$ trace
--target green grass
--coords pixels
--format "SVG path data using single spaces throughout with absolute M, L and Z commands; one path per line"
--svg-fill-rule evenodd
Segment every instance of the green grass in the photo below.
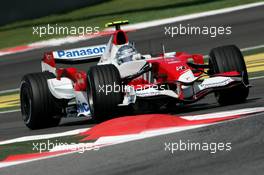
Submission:
M 63 14 L 56 14 L 36 19 L 17 22 L 0 27 L 0 48 L 5 48 L 18 45 L 30 43 L 36 41 L 44 40 L 56 37 L 64 37 L 61 35 L 47 35 L 41 38 L 36 35 L 32 35 L 33 30 L 32 26 L 42 26 L 48 24 L 57 24 L 61 26 L 98 26 L 102 29 L 105 23 L 111 21 L 128 19 L 132 23 L 164 18 L 187 14 L 206 11 L 216 9 L 249 3 L 256 2 L 261 0 L 186 0 L 153 0 L 149 1 L 135 0 L 110 0 L 94 6 L 87 7 Z

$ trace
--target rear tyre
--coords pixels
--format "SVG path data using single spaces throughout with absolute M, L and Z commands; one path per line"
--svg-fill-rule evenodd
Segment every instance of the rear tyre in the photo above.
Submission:
M 98 65 L 90 68 L 90 69 L 87 74 L 88 84 L 87 88 L 87 92 L 88 100 L 92 117 L 98 122 L 100 122 L 110 118 L 109 114 L 110 115 L 114 114 L 114 113 L 117 108 L 118 104 L 122 103 L 123 98 L 122 85 L 120 74 L 118 70 L 115 66 L 111 64 L 106 64 L 108 65 Z
M 52 73 L 48 72 L 43 72 L 39 73 L 34 73 L 25 75 L 22 79 L 20 89 L 20 97 L 21 109 L 23 120 L 26 126 L 31 129 L 38 129 L 52 127 L 56 126 L 60 123 L 62 110 L 61 105 L 59 100 L 54 98 L 50 92 L 48 87 L 47 80 L 56 77 Z
M 236 71 L 240 73 L 243 79 L 243 83 L 245 83 L 238 86 L 232 87 L 232 88 L 219 91 L 215 93 L 216 98 L 219 104 L 224 105 L 225 105 L 244 102 L 248 96 L 249 92 L 249 88 L 246 86 L 249 84 L 248 75 L 245 62 L 242 54 L 238 47 L 234 45 L 230 45 L 226 46 L 219 47 L 212 49 L 209 55 L 209 59 L 210 73 L 213 75 L 218 73 L 222 73 L 230 71 Z

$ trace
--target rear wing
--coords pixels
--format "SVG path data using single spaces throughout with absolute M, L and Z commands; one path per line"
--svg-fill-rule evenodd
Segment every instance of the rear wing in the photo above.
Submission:
M 59 61 L 67 62 L 67 61 L 71 63 L 77 61 L 91 60 L 90 59 L 100 58 L 106 49 L 106 45 L 97 45 L 95 46 L 86 47 L 71 49 L 67 50 L 63 50 L 53 51 L 52 53 L 53 57 L 55 60 L 55 62 L 61 62 Z
M 106 49 L 106 45 L 97 45 L 95 46 L 85 47 L 72 49 L 66 50 L 61 50 L 50 52 L 45 53 L 41 63 L 42 67 L 42 71 L 48 71 L 54 73 L 56 76 L 56 63 L 72 64 L 76 64 L 80 63 L 89 62 L 95 61 L 95 59 L 100 59 Z

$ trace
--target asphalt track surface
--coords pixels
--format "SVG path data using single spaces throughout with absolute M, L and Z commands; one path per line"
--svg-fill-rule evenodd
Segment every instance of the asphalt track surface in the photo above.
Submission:
M 82 154 L 73 154 L 55 158 L 33 162 L 5 168 L 0 170 L 0 174 L 111 174 L 263 174 L 264 170 L 264 152 L 263 147 L 264 129 L 263 114 L 242 119 L 188 131 L 136 141 L 126 143 L 103 148 L 98 151 L 88 151 Z M 164 26 L 155 27 L 142 30 L 130 34 L 131 39 L 136 42 L 136 46 L 140 52 L 146 53 L 149 51 L 153 53 L 161 51 L 161 43 L 165 43 L 168 51 L 177 50 L 181 50 L 206 54 L 209 52 L 210 48 L 226 44 L 235 44 L 242 48 L 263 44 L 264 38 L 263 32 L 264 30 L 264 6 L 263 6 L 240 11 L 182 22 L 182 24 L 221 26 L 232 26 L 232 35 L 213 38 L 202 36 L 181 36 L 174 38 L 170 38 L 164 35 Z M 48 49 L 39 50 L 7 56 L 0 57 L 0 77 L 1 85 L 0 90 L 6 89 L 17 88 L 22 75 L 31 72 L 40 71 L 40 61 L 43 51 Z M 245 108 L 258 107 L 264 107 L 263 92 L 264 79 L 258 79 L 250 82 L 253 86 L 250 91 L 249 97 L 246 103 L 222 107 L 217 104 L 212 94 L 197 103 L 185 107 L 178 111 L 172 113 L 178 115 L 200 114 L 214 112 Z M 0 140 L 22 136 L 58 132 L 77 128 L 90 127 L 94 125 L 88 121 L 78 120 L 64 120 L 61 126 L 54 128 L 35 131 L 30 131 L 25 127 L 21 121 L 20 113 L 0 114 Z M 164 142 L 178 142 L 179 140 L 195 142 L 232 142 L 232 152 L 221 152 L 214 154 L 196 151 L 190 152 L 177 152 L 173 154 L 164 151 Z M 100 44 L 109 38 L 99 38 L 96 39 L 72 45 L 67 45 L 60 47 L 60 49 L 77 47 L 93 44 Z M 169 25 L 174 26 L 179 23 Z

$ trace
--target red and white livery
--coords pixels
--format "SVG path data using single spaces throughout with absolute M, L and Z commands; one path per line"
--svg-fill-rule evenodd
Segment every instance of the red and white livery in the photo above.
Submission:
M 73 116 L 78 117 L 82 116 L 94 118 L 99 121 L 105 120 L 115 113 L 116 109 L 125 106 L 133 106 L 139 104 L 138 108 L 144 107 L 143 103 L 151 105 L 148 106 L 175 108 L 176 104 L 192 103 L 213 92 L 221 105 L 243 102 L 247 98 L 249 91 L 249 85 L 247 72 L 243 56 L 238 48 L 233 45 L 223 46 L 212 49 L 209 55 L 208 64 L 205 64 L 203 55 L 199 54 L 190 54 L 183 52 L 177 52 L 162 53 L 158 56 L 154 57 L 151 55 L 141 55 L 129 41 L 125 31 L 120 29 L 120 24 L 126 24 L 127 21 L 109 23 L 108 26 L 115 26 L 116 30 L 112 34 L 108 43 L 106 44 L 67 50 L 54 51 L 45 54 L 42 60 L 42 73 L 29 74 L 24 76 L 21 83 L 21 109 L 23 118 L 25 123 L 29 128 L 34 129 L 55 126 L 59 124 L 61 117 L 66 117 Z M 56 63 L 60 62 L 68 64 L 90 62 L 94 60 L 99 60 L 97 65 L 87 68 L 87 71 L 81 71 L 74 67 L 60 68 L 56 67 Z

